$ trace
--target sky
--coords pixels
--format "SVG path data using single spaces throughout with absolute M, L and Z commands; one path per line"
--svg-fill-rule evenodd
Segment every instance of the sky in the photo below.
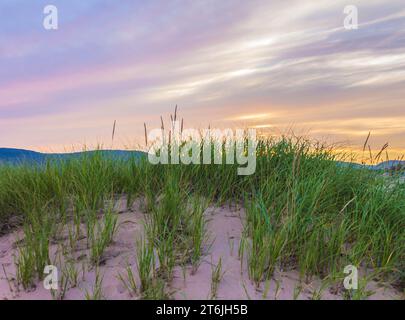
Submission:
M 276 135 L 291 131 L 354 149 L 360 149 L 371 130 L 370 145 L 376 150 L 388 141 L 392 155 L 405 153 L 405 4 L 403 0 L 352 0 L 348 1 L 256 0 L 152 0 L 148 1 L 126 0 L 0 0 L 0 147 L 23 148 L 46 152 L 58 152 L 101 144 L 115 148 L 133 148 L 143 141 L 143 122 L 151 129 L 159 126 L 161 114 L 166 120 L 176 104 L 187 128 L 217 127 L 224 128 L 251 127 Z M 44 7 L 51 4 L 58 8 L 58 30 L 47 30 L 43 27 Z M 358 7 L 358 30 L 346 30 L 343 25 L 346 15 L 343 11 L 348 4 Z M 117 124 L 113 146 L 110 133 L 115 119 Z

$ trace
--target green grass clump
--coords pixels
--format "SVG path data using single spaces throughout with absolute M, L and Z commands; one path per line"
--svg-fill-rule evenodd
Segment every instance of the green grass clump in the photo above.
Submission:
M 91 256 L 91 262 L 94 264 L 100 264 L 104 251 L 110 245 L 113 240 L 114 235 L 117 229 L 117 216 L 110 207 L 102 214 L 102 220 L 100 221 L 94 218 L 91 219 L 88 223 L 88 229 L 90 229 L 89 235 Z
M 169 296 L 167 292 L 166 283 L 162 277 L 156 271 L 156 264 L 155 251 L 152 243 L 148 242 L 147 239 L 142 239 L 137 242 L 137 265 L 140 282 L 139 290 L 142 298 L 148 300 L 160 300 L 167 299 Z M 135 283 L 134 279 L 132 279 L 132 287 L 134 287 Z M 126 285 L 130 285 L 129 281 Z
M 211 275 L 211 294 L 210 292 L 211 297 L 210 298 L 214 300 L 217 298 L 218 289 L 225 272 L 222 269 L 222 258 L 220 258 L 217 264 L 212 266 Z
M 17 242 L 18 252 L 16 259 L 17 282 L 22 285 L 24 289 L 29 288 L 33 283 L 35 279 L 42 279 L 45 266 L 50 264 L 49 251 L 49 244 L 51 240 L 55 235 L 54 232 L 56 223 L 55 220 L 55 216 L 45 210 L 37 210 L 33 211 L 27 211 L 26 220 L 23 227 L 24 233 L 24 238 Z

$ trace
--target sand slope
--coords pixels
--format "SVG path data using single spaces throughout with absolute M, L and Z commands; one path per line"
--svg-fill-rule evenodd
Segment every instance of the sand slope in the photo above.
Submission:
M 315 279 L 308 283 L 300 283 L 298 272 L 294 271 L 282 272 L 277 269 L 272 280 L 264 283 L 258 288 L 249 280 L 247 267 L 246 254 L 241 262 L 238 254 L 240 240 L 243 228 L 244 211 L 234 207 L 225 206 L 218 208 L 211 207 L 206 210 L 208 240 L 205 246 L 205 254 L 197 271 L 193 275 L 191 266 L 175 267 L 174 278 L 169 287 L 173 299 L 290 299 L 311 299 L 315 290 L 320 287 L 321 281 Z M 116 203 L 119 227 L 113 243 L 105 252 L 102 263 L 98 268 L 98 273 L 103 276 L 102 286 L 103 298 L 108 299 L 140 299 L 138 295 L 130 294 L 119 278 L 120 273 L 125 278 L 127 266 L 131 267 L 138 283 L 136 260 L 136 239 L 143 235 L 143 224 L 146 216 L 142 213 L 138 200 L 131 208 L 126 208 L 126 199 L 122 199 Z M 42 282 L 38 281 L 32 289 L 25 291 L 17 288 L 15 277 L 16 272 L 14 261 L 17 252 L 16 241 L 23 236 L 22 230 L 17 230 L 10 234 L 0 237 L 0 299 L 54 299 L 49 291 L 44 288 Z M 67 288 L 64 299 L 84 299 L 86 291 L 92 293 L 96 277 L 96 268 L 87 262 L 89 253 L 84 236 L 79 242 L 72 256 L 70 267 L 75 269 L 78 275 L 78 282 L 76 286 Z M 50 251 L 52 260 L 59 268 L 59 279 L 68 264 L 64 258 L 60 259 L 62 250 L 67 248 L 67 234 L 62 234 L 59 240 L 52 243 Z M 400 294 L 390 287 L 385 288 L 371 281 L 367 287 L 374 292 L 369 299 L 401 299 Z M 212 297 L 211 282 L 213 267 L 214 269 L 221 258 L 223 277 L 218 286 L 216 297 Z M 322 293 L 322 299 L 343 299 L 339 291 L 326 288 Z

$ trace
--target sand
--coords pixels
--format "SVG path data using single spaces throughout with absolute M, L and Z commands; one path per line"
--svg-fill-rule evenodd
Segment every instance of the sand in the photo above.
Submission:
M 249 280 L 246 257 L 241 261 L 238 254 L 240 240 L 243 228 L 244 213 L 243 209 L 229 206 L 209 207 L 206 212 L 208 239 L 200 266 L 194 274 L 191 266 L 176 267 L 174 271 L 174 278 L 169 287 L 173 299 L 270 299 L 289 300 L 294 298 L 307 300 L 312 298 L 313 292 L 319 288 L 321 283 L 320 279 L 314 279 L 307 283 L 300 282 L 298 272 L 293 270 L 284 272 L 276 270 L 272 279 L 258 287 Z M 138 295 L 130 293 L 119 278 L 120 273 L 125 278 L 127 265 L 131 267 L 138 283 L 136 260 L 136 242 L 143 234 L 143 225 L 145 218 L 138 201 L 130 208 L 126 208 L 126 199 L 121 199 L 116 203 L 119 227 L 113 242 L 105 252 L 102 263 L 97 269 L 102 278 L 102 291 L 104 299 L 141 299 Z M 54 299 L 50 291 L 45 289 L 41 281 L 37 281 L 34 287 L 28 290 L 18 289 L 15 279 L 16 272 L 14 263 L 17 252 L 16 241 L 23 237 L 22 230 L 18 229 L 0 238 L 0 299 L 16 300 L 20 299 L 31 300 Z M 73 256 L 72 264 L 78 273 L 78 281 L 77 286 L 67 289 L 63 298 L 69 300 L 85 299 L 86 291 L 92 293 L 96 277 L 96 268 L 87 262 L 89 252 L 86 246 L 86 240 L 84 236 L 79 242 Z M 394 288 L 371 281 L 366 288 L 374 293 L 368 299 L 401 299 L 401 295 Z M 63 247 L 67 245 L 67 234 L 62 234 L 58 243 L 51 243 L 50 248 L 51 259 L 59 268 L 59 278 L 64 267 L 58 266 L 58 258 Z M 217 295 L 212 297 L 211 286 L 212 270 L 218 263 L 221 258 L 223 275 L 218 287 Z M 322 291 L 322 299 L 342 299 L 341 291 L 329 287 Z M 294 294 L 299 286 L 301 289 L 298 295 Z

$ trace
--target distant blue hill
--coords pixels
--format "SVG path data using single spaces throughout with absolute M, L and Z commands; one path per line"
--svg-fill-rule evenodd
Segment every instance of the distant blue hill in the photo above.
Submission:
M 104 156 L 119 159 L 124 159 L 139 158 L 147 155 L 146 153 L 141 151 L 113 150 L 106 150 L 88 151 L 69 153 L 42 153 L 29 150 L 9 148 L 0 148 L 0 164 L 39 163 L 37 164 L 45 163 L 49 160 L 65 160 L 77 158 L 87 155 L 98 153 Z M 362 168 L 374 170 L 389 170 L 401 165 L 405 168 L 405 161 L 393 160 L 383 162 L 377 165 L 363 165 L 355 163 L 345 162 L 338 162 L 339 166 L 358 168 Z
M 389 160 L 391 161 L 385 161 L 380 163 L 376 165 L 364 165 L 356 163 L 338 161 L 338 165 L 344 167 L 351 167 L 359 169 L 363 168 L 373 170 L 392 170 L 399 167 L 405 168 L 405 161 L 393 160 Z
M 400 167 L 405 168 L 405 161 L 395 160 L 389 160 L 391 161 L 386 161 L 379 164 L 375 166 L 374 167 L 378 170 L 387 170 L 392 169 L 398 167 Z
M 37 163 L 39 164 L 44 163 L 49 160 L 66 160 L 70 159 L 79 158 L 83 156 L 98 153 L 104 157 L 108 157 L 120 159 L 124 159 L 139 158 L 145 155 L 145 153 L 141 151 L 112 150 L 106 150 L 88 151 L 69 153 L 42 153 L 29 150 L 9 148 L 0 148 L 0 163 L 7 164 L 33 163 Z

